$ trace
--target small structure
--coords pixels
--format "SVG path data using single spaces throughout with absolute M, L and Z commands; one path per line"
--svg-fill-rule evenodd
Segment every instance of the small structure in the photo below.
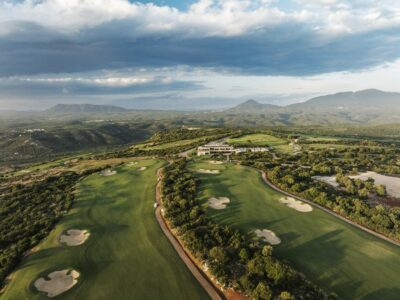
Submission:
M 234 147 L 226 144 L 218 143 L 212 143 L 202 146 L 198 147 L 197 151 L 197 155 L 200 156 L 204 155 L 221 154 L 229 154 L 234 152 Z
M 236 148 L 232 146 L 226 144 L 220 143 L 210 143 L 212 144 L 207 144 L 203 146 L 198 147 L 197 151 L 197 155 L 199 156 L 208 155 L 219 154 L 226 155 L 242 153 L 247 152 L 265 152 L 269 151 L 269 147 L 246 147 Z

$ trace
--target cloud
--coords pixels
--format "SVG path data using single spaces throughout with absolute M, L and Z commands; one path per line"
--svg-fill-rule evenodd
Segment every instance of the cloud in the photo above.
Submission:
M 11 96 L 16 98 L 25 97 L 69 97 L 109 95 L 113 96 L 118 95 L 130 95 L 174 91 L 198 90 L 204 88 L 201 84 L 191 81 L 175 80 L 169 77 L 163 76 L 146 75 L 142 76 L 133 76 L 124 74 L 116 75 L 111 74 L 99 76 L 88 74 L 81 74 L 78 76 L 50 76 L 44 77 L 40 76 L 26 77 L 12 77 L 0 79 L 0 88 L 2 96 Z
M 277 8 L 274 1 L 226 0 L 222 1 L 202 0 L 194 3 L 184 12 L 173 7 L 150 4 L 132 3 L 125 0 L 45 0 L 41 1 L 31 0 L 13 2 L 0 0 L 0 76 L 29 75 L 52 73 L 69 73 L 132 67 L 168 67 L 181 65 L 219 69 L 228 72 L 270 75 L 305 75 L 366 68 L 399 58 L 399 44 L 400 5 L 389 0 L 376 2 L 325 0 L 298 0 L 299 8 L 290 12 Z

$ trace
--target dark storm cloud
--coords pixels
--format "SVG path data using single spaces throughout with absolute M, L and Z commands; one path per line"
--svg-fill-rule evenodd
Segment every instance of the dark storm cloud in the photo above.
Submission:
M 148 68 L 177 66 L 182 65 L 211 68 L 217 70 L 260 75 L 310 75 L 331 72 L 363 69 L 397 59 L 400 55 L 399 28 L 363 32 L 355 34 L 339 35 L 334 38 L 325 39 L 317 36 L 306 27 L 293 24 L 282 25 L 275 28 L 237 36 L 190 38 L 177 35 L 164 35 L 150 34 L 143 37 L 135 37 L 125 30 L 127 24 L 122 21 L 83 30 L 75 35 L 66 35 L 58 34 L 33 23 L 15 23 L 14 27 L 20 28 L 9 34 L 0 36 L 0 76 L 30 75 L 54 73 L 84 72 L 106 69 L 116 69 L 130 67 L 143 67 Z

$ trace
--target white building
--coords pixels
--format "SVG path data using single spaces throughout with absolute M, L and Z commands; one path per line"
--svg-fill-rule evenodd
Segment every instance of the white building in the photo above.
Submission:
M 269 151 L 269 148 L 265 147 L 243 148 L 235 148 L 226 144 L 218 144 L 214 143 L 216 144 L 209 144 L 202 146 L 198 147 L 197 151 L 197 155 L 200 156 L 204 155 L 223 154 L 241 153 L 249 151 L 250 152 L 265 152 Z
M 200 156 L 204 155 L 221 154 L 230 154 L 234 152 L 235 152 L 235 150 L 233 146 L 231 146 L 224 144 L 218 144 L 214 143 L 216 144 L 207 144 L 203 146 L 198 147 L 197 151 L 197 155 Z

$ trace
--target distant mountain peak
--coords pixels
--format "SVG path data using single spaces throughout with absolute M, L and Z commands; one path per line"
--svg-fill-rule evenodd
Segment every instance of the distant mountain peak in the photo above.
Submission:
M 246 101 L 239 105 L 243 106 L 256 105 L 262 105 L 262 104 L 253 99 L 250 99 Z
M 281 107 L 276 105 L 270 104 L 263 104 L 258 102 L 253 99 L 250 99 L 228 110 L 227 111 L 227 112 L 234 113 L 264 113 L 274 111 L 280 108 Z

